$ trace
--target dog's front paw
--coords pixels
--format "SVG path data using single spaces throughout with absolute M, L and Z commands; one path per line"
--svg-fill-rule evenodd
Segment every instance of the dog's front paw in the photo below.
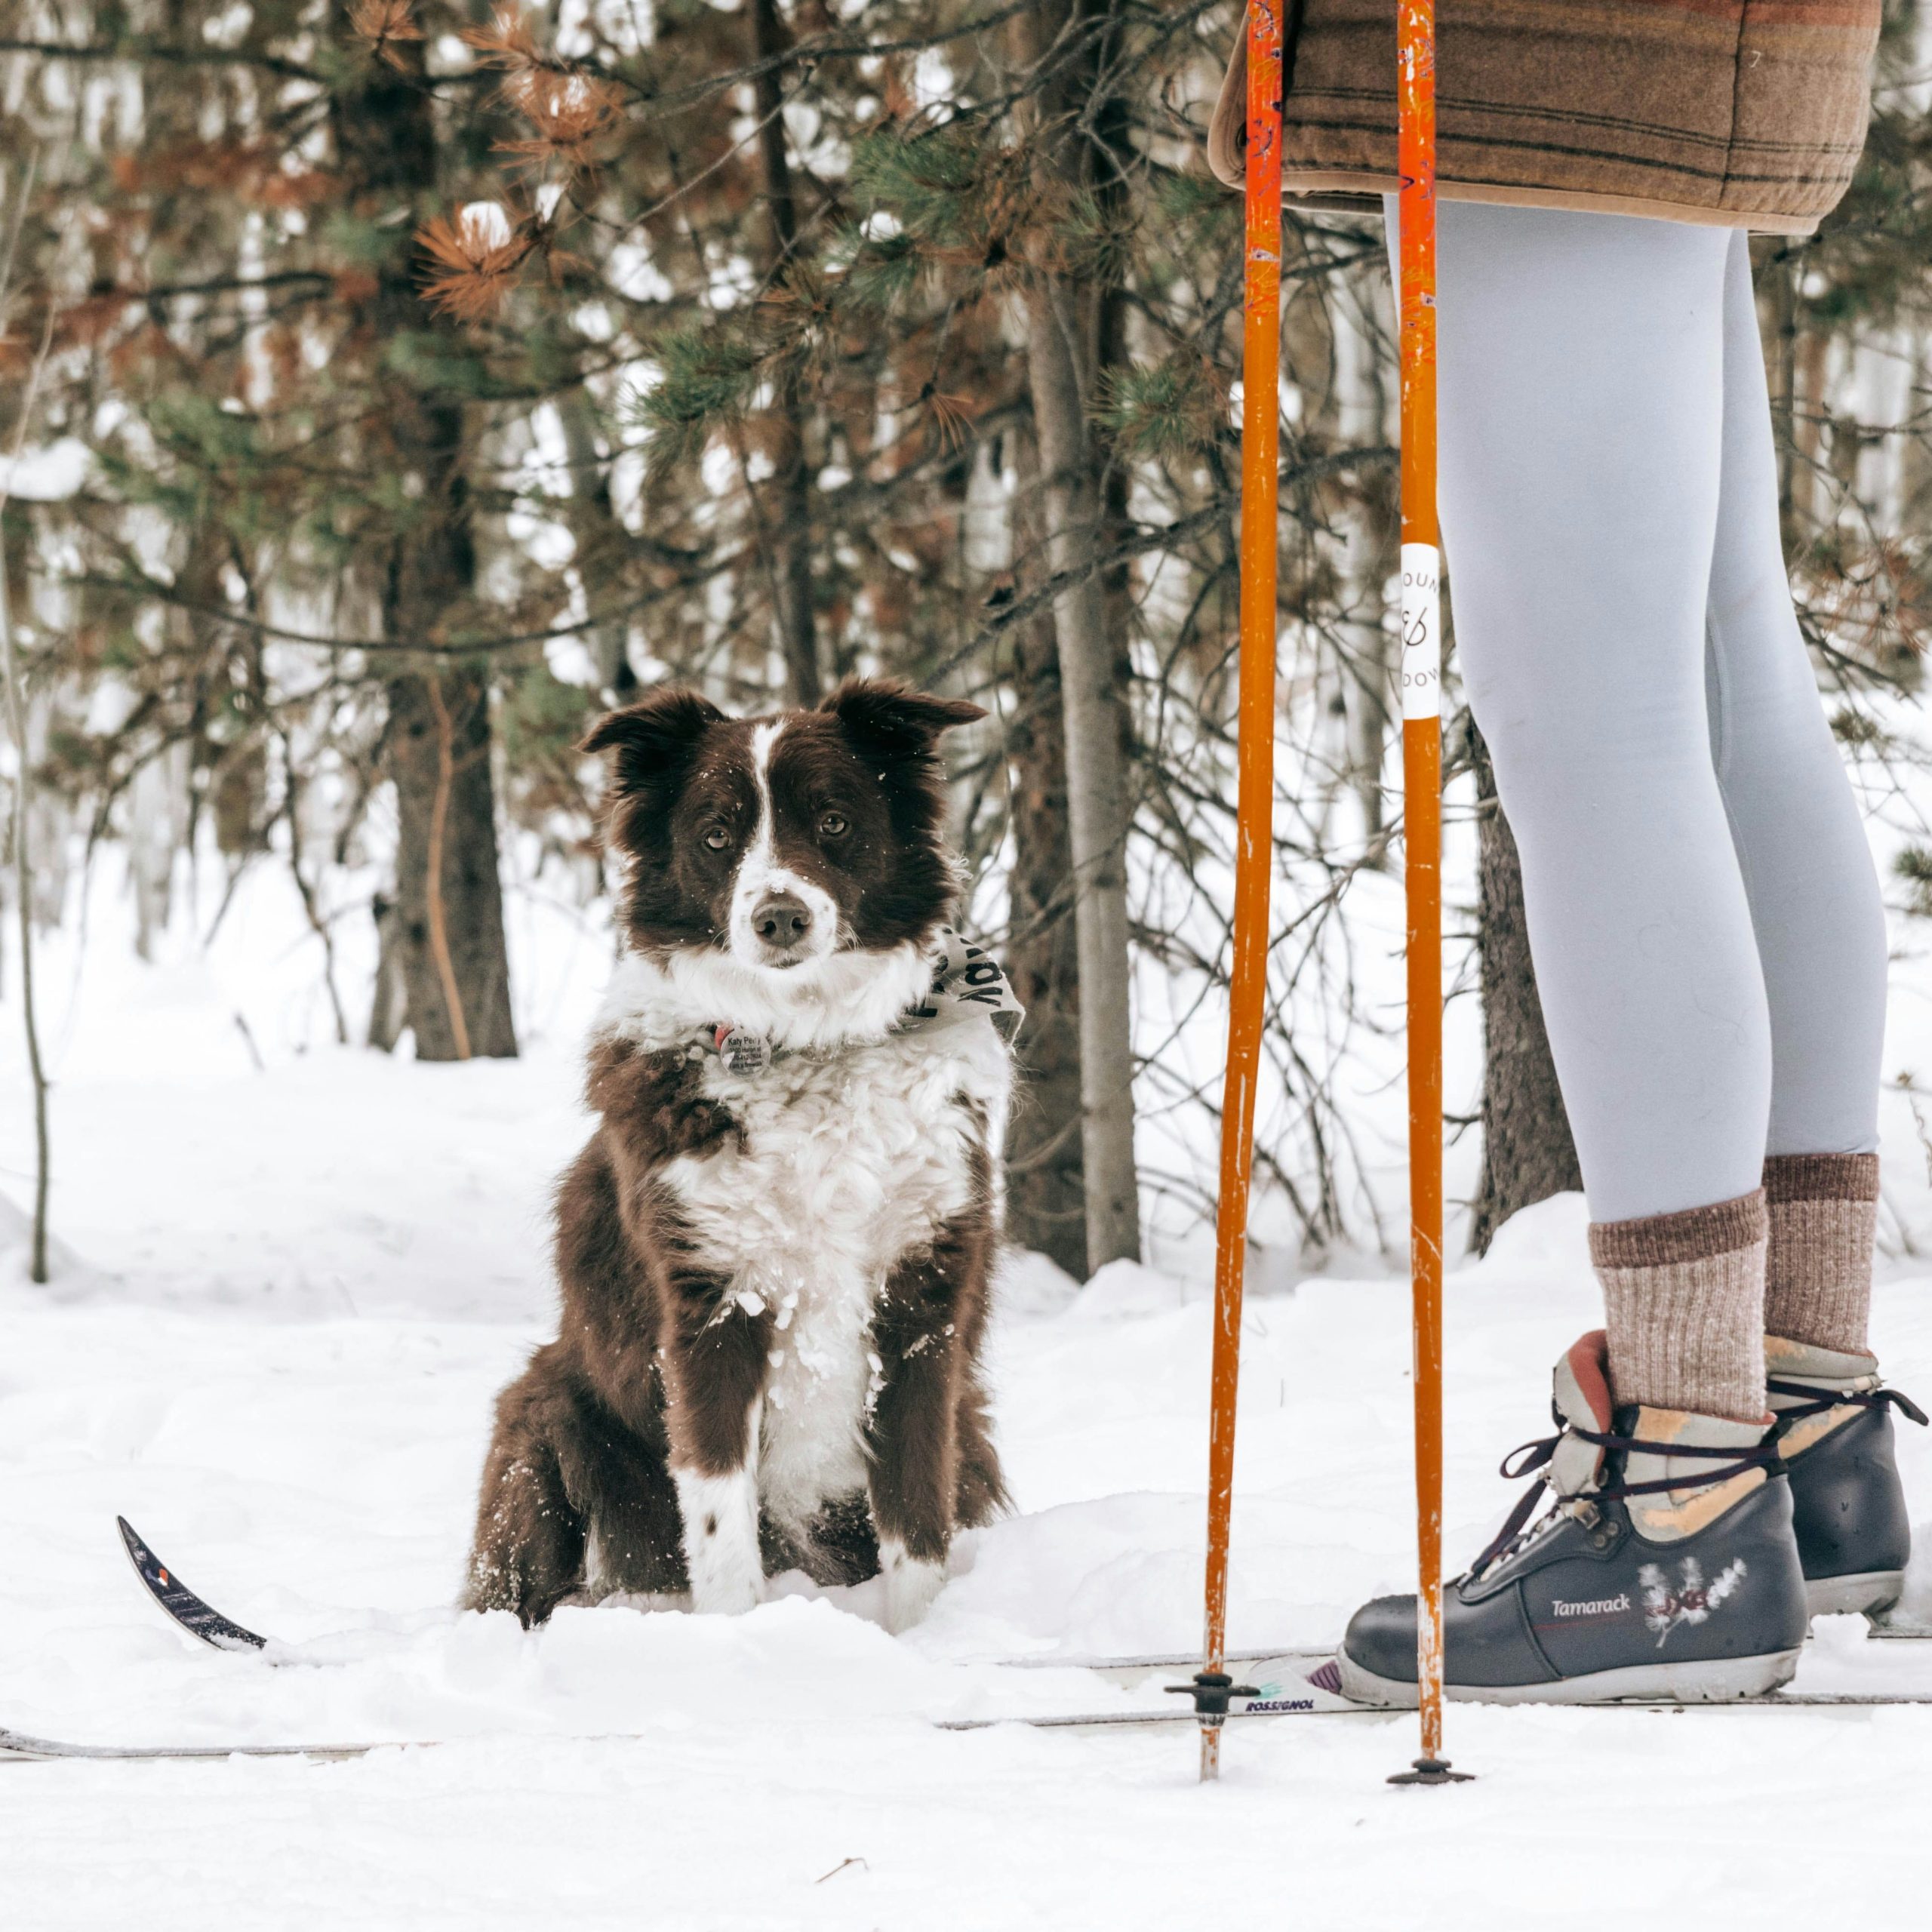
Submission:
M 736 1615 L 755 1609 L 764 1599 L 761 1582 L 740 1574 L 725 1578 L 694 1579 L 691 1596 L 691 1608 L 695 1614 Z
M 880 1564 L 884 1583 L 886 1629 L 896 1635 L 922 1620 L 947 1580 L 945 1562 L 914 1558 L 897 1540 L 884 1539 L 880 1545 Z
M 754 1479 L 743 1469 L 722 1476 L 707 1476 L 691 1470 L 678 1470 L 674 1476 L 684 1521 L 684 1538 L 692 1608 L 699 1613 L 736 1614 L 755 1607 L 763 1598 L 764 1577 L 758 1537 L 757 1500 Z

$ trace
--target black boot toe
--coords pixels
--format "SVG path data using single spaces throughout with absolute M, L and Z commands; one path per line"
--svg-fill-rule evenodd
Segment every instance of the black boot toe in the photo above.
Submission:
M 1347 1657 L 1364 1672 L 1385 1681 L 1414 1684 L 1417 1677 L 1417 1600 L 1413 1595 L 1383 1597 L 1370 1601 L 1355 1614 L 1346 1628 L 1342 1647 Z

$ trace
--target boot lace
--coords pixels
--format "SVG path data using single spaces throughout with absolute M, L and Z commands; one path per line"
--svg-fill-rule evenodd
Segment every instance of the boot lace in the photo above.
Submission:
M 1892 1406 L 1918 1425 L 1927 1426 L 1929 1420 L 1924 1411 L 1900 1390 L 1884 1386 L 1867 1391 L 1820 1390 L 1814 1384 L 1767 1377 L 1767 1389 L 1773 1394 L 1810 1398 L 1779 1412 L 1778 1420 L 1783 1426 L 1845 1406 L 1871 1409 Z
M 1472 1565 L 1467 1576 L 1478 1579 L 1494 1566 L 1526 1549 L 1555 1528 L 1580 1503 L 1590 1506 L 1635 1496 L 1718 1484 L 1756 1468 L 1776 1475 L 1785 1468 L 1771 1438 L 1748 1449 L 1657 1442 L 1568 1424 L 1550 1438 L 1534 1439 L 1509 1452 L 1498 1466 L 1506 1480 L 1518 1480 L 1540 1471 L 1550 1462 L 1565 1432 L 1620 1457 L 1617 1466 L 1623 1469 L 1632 1453 L 1709 1462 L 1719 1466 L 1692 1481 L 1681 1475 L 1637 1483 L 1612 1482 L 1590 1491 L 1557 1497 L 1543 1517 L 1529 1524 L 1544 1478 L 1525 1491 L 1494 1540 Z

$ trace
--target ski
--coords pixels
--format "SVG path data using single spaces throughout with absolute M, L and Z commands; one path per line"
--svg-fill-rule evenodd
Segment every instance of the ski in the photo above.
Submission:
M 164 1564 L 124 1517 L 115 1517 L 123 1545 L 140 1581 L 155 1601 L 178 1626 L 214 1647 L 228 1651 L 264 1651 L 269 1648 L 268 1640 L 222 1615 L 191 1590 Z
M 1732 1709 L 1881 1709 L 1932 1706 L 1932 1691 L 1895 1694 L 1781 1691 L 1760 1696 L 1698 1702 L 1634 1699 L 1576 1704 L 1521 1705 L 1508 1708 L 1663 1713 L 1721 1711 Z M 937 1729 L 968 1732 L 1011 1723 L 1037 1729 L 1090 1729 L 1193 1724 L 1199 1721 L 1192 1709 L 1148 1709 L 1120 1712 L 1074 1713 L 935 1721 Z M 1370 1706 L 1352 1703 L 1337 1694 L 1320 1691 L 1312 1697 L 1283 1694 L 1269 1697 L 1232 1700 L 1229 1720 L 1296 1716 L 1317 1716 L 1391 1718 L 1412 1715 L 1412 1707 Z
M 1225 1667 L 1245 1682 L 1230 1698 L 1229 1715 L 1239 1718 L 1300 1715 L 1377 1715 L 1387 1714 L 1340 1696 L 1339 1670 L 1332 1650 L 1278 1650 L 1227 1653 Z M 1127 1658 L 1037 1657 L 1008 1660 L 1004 1667 L 1021 1669 L 1067 1669 L 1084 1671 L 1126 1690 L 1192 1690 L 1192 1683 L 1171 1680 L 1190 1677 L 1200 1667 L 1198 1657 L 1146 1656 Z M 938 1728 L 968 1731 L 1009 1722 L 1039 1729 L 1137 1726 L 1198 1721 L 1193 1709 L 1150 1707 L 1115 1712 L 1015 1716 L 939 1721 Z
M 33 1736 L 0 1727 L 0 1761 L 42 1760 L 112 1761 L 219 1760 L 237 1757 L 263 1758 L 302 1757 L 321 1761 L 351 1759 L 381 1749 L 424 1748 L 438 1740 L 337 1744 L 230 1744 L 201 1746 L 131 1746 L 79 1743 Z
M 1358 1704 L 1341 1695 L 1340 1666 L 1332 1651 L 1287 1650 L 1229 1652 L 1226 1668 L 1248 1682 L 1245 1694 L 1231 1696 L 1230 1718 L 1301 1716 L 1389 1717 L 1403 1714 L 1401 1709 Z M 1741 1707 L 1782 1709 L 1886 1707 L 1932 1705 L 1932 1690 L 1891 1694 L 1785 1690 L 1754 1697 L 1694 1703 L 1667 1699 L 1633 1699 L 1552 1707 L 1580 1709 L 1668 1712 L 1713 1710 Z M 1066 1668 L 1086 1671 L 1124 1689 L 1143 1689 L 1161 1678 L 1182 1678 L 1161 1689 L 1192 1690 L 1186 1678 L 1200 1667 L 1198 1656 L 1151 1656 L 1121 1658 L 1035 1657 L 1008 1660 L 1008 1667 L 1021 1669 Z M 1010 1722 L 1040 1729 L 1121 1727 L 1198 1722 L 1192 1709 L 1149 1708 L 1122 1711 L 943 1720 L 940 1729 L 971 1731 Z
M 85 1743 L 44 1737 L 0 1727 L 0 1761 L 41 1761 L 112 1762 L 206 1761 L 233 1758 L 300 1758 L 321 1761 L 352 1760 L 380 1751 L 436 1749 L 466 1739 L 423 1738 L 361 1742 L 146 1745 Z M 1878 1709 L 1932 1706 L 1932 1692 L 1894 1695 L 1782 1691 L 1761 1697 L 1703 1703 L 1637 1700 L 1551 1708 L 1659 1713 L 1737 1709 Z M 1121 1711 L 1060 1713 L 934 1720 L 934 1727 L 952 1733 L 977 1731 L 1008 1724 L 1041 1730 L 1091 1730 L 1168 1727 L 1198 1722 L 1192 1710 L 1143 1708 Z M 1235 1700 L 1229 1718 L 1242 1721 L 1276 1717 L 1327 1716 L 1389 1719 L 1407 1715 L 1404 1711 L 1352 1704 L 1312 1681 L 1312 1674 L 1300 1682 L 1256 1686 L 1273 1694 Z M 544 1733 L 542 1742 L 608 1743 L 627 1742 L 623 1733 L 578 1738 Z M 1303 1662 L 1318 1657 L 1332 1670 L 1334 1661 L 1317 1653 L 1275 1654 L 1271 1664 L 1288 1655 Z

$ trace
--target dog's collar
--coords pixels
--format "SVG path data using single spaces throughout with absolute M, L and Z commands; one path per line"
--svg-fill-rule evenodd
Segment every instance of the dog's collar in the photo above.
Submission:
M 940 930 L 931 986 L 924 996 L 901 1013 L 891 1030 L 900 1034 L 979 1011 L 989 1017 L 1004 1041 L 1011 1041 L 1023 1020 L 1025 1012 L 1002 968 L 986 952 L 949 927 Z M 706 1024 L 696 1035 L 700 1052 L 717 1057 L 729 1072 L 742 1076 L 756 1076 L 777 1060 L 808 1050 L 787 1048 L 750 1029 L 728 1022 Z

